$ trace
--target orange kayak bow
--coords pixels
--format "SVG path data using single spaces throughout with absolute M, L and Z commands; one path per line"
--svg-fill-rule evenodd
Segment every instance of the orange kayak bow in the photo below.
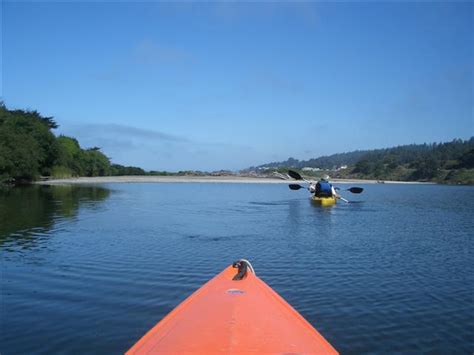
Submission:
M 272 289 L 256 276 L 251 265 L 245 260 L 239 260 L 212 279 L 179 305 L 156 325 L 127 352 L 128 355 L 135 354 L 267 354 L 271 353 L 286 354 L 337 354 L 336 350 L 294 309 Z

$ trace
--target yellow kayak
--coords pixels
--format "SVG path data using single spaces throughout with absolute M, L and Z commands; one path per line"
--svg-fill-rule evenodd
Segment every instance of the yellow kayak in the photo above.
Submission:
M 334 197 L 317 197 L 313 195 L 312 198 L 311 196 L 313 202 L 319 205 L 324 206 L 332 206 L 336 204 L 337 200 L 337 198 L 333 196 Z

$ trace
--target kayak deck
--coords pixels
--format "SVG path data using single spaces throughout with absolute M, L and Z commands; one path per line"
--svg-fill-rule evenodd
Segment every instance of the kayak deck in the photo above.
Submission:
M 317 197 L 313 195 L 311 198 L 313 202 L 319 205 L 324 206 L 331 206 L 336 204 L 337 200 L 335 197 Z
M 236 273 L 236 269 L 229 266 L 184 301 L 155 326 L 126 353 L 128 354 L 175 353 L 209 354 L 223 353 L 228 354 L 295 353 L 328 354 L 337 354 L 337 352 L 304 318 L 276 293 L 253 273 L 247 272 L 243 279 L 236 281 L 232 280 Z

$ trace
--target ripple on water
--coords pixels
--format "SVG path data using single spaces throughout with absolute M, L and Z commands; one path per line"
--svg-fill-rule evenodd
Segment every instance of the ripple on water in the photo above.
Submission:
M 352 196 L 358 203 L 342 204 L 325 209 L 314 206 L 305 195 L 274 185 L 127 184 L 110 186 L 112 190 L 80 190 L 78 201 L 70 190 L 55 192 L 52 201 L 50 194 L 43 209 L 46 213 L 39 224 L 35 214 L 35 222 L 0 236 L 2 251 L 2 297 L 5 326 L 1 336 L 2 353 L 83 353 L 121 353 L 182 300 L 237 258 L 244 257 L 252 261 L 258 275 L 296 308 L 342 353 L 471 353 L 473 349 L 473 290 L 472 237 L 474 233 L 472 203 L 458 207 L 453 201 L 473 200 L 474 190 L 470 188 L 449 188 L 441 186 L 417 187 L 416 199 L 410 186 L 365 186 L 364 196 Z

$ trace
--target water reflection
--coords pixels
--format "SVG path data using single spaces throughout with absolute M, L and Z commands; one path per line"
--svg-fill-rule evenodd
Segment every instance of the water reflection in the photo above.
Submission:
M 13 242 L 23 245 L 33 243 L 36 237 L 49 231 L 59 219 L 73 219 L 77 214 L 80 207 L 95 208 L 110 196 L 111 190 L 97 186 L 32 186 L 0 189 L 0 245 Z

